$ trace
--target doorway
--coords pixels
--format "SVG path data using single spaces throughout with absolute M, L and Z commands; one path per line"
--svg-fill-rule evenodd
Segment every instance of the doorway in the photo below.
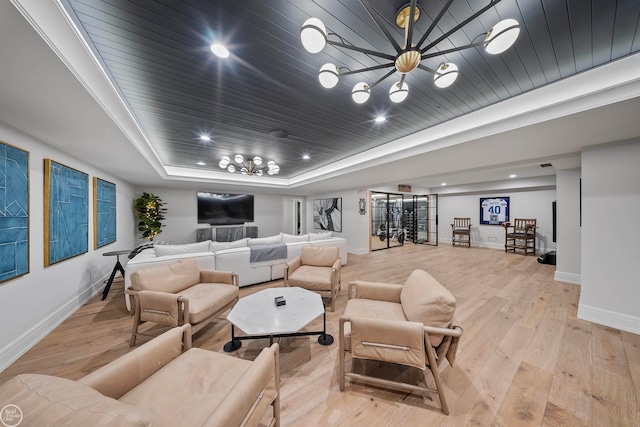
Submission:
M 405 222 L 405 217 L 403 213 L 404 203 L 404 196 L 400 194 L 377 192 L 371 192 L 370 198 L 371 208 L 371 222 L 370 247 L 372 251 L 387 249 L 404 245 L 406 237 Z

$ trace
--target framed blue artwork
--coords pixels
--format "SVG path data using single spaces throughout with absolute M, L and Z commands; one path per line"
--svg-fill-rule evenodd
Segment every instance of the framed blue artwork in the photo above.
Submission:
M 94 177 L 93 180 L 93 208 L 94 216 L 93 220 L 94 228 L 94 250 L 116 241 L 116 184 Z
M 0 283 L 29 273 L 29 152 L 0 141 Z
M 75 256 L 88 252 L 88 188 L 89 182 L 87 174 L 49 159 L 44 160 L 44 265 L 48 266 Z
M 509 221 L 509 197 L 496 197 L 492 198 L 480 198 L 480 225 L 502 225 L 502 223 Z

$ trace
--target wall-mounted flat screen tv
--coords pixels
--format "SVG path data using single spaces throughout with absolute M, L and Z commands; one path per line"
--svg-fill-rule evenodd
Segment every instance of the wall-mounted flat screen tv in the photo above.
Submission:
M 225 194 L 217 193 L 197 192 L 198 223 L 202 224 L 219 225 L 224 225 L 241 224 L 254 221 L 254 195 Z

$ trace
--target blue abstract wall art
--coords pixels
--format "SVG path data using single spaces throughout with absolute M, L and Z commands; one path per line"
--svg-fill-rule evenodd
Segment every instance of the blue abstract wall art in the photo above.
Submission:
M 29 152 L 0 141 L 0 283 L 29 273 Z
M 89 182 L 87 174 L 45 158 L 44 213 L 44 265 L 48 266 L 88 251 L 88 188 Z
M 116 184 L 94 177 L 93 182 L 94 206 L 94 249 L 107 245 L 116 241 Z

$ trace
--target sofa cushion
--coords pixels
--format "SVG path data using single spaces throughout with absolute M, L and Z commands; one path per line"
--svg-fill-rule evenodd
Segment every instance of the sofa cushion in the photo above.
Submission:
M 209 251 L 210 240 L 194 243 L 178 245 L 155 245 L 156 257 L 183 254 L 203 252 Z
M 308 242 L 309 240 L 309 234 L 299 235 L 293 235 L 284 233 L 280 233 L 282 243 L 304 242 Z
M 434 278 L 429 274 L 422 270 L 414 270 L 407 279 L 400 294 L 401 304 L 407 320 L 424 323 L 424 325 L 444 328 L 449 327 L 454 316 L 456 305 L 456 301 L 452 294 Z M 429 339 L 433 347 L 437 346 L 441 343 L 443 336 L 430 335 Z
M 171 293 L 177 293 L 200 282 L 200 274 L 196 260 L 192 258 L 186 258 L 165 264 L 147 268 L 134 272 L 131 276 L 131 284 L 134 290 L 147 290 Z
M 274 236 L 259 238 L 253 238 L 249 239 L 248 246 L 267 245 L 275 244 L 277 243 L 281 243 L 281 239 L 280 235 L 276 235 Z
M 25 374 L 14 377 L 0 387 L 0 402 L 6 402 L 18 406 L 22 412 L 22 425 L 29 426 L 108 426 L 112 427 L 127 426 L 146 426 L 155 425 L 155 421 L 152 413 L 146 409 L 130 405 L 105 396 L 88 386 L 67 379 L 44 375 Z
M 300 256 L 302 265 L 325 267 L 331 267 L 339 257 L 339 248 L 336 246 L 302 246 Z
M 131 405 L 148 407 L 158 419 L 154 426 L 195 426 L 204 425 L 204 422 L 225 397 L 230 394 L 242 376 L 250 367 L 252 362 L 247 360 L 197 348 L 192 348 L 175 359 L 121 398 L 120 401 Z
M 328 232 L 316 233 L 310 233 L 309 236 L 309 241 L 313 241 L 330 239 L 332 237 L 332 233 L 333 232 L 329 231 Z
M 217 283 L 200 283 L 180 292 L 181 295 L 189 298 L 189 323 L 196 324 L 202 321 L 238 298 L 239 288 L 233 285 Z

